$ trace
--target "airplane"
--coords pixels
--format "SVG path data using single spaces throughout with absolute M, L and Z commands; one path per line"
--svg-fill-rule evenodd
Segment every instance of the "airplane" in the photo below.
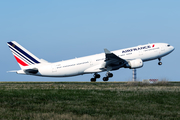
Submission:
M 125 68 L 134 69 L 143 67 L 144 62 L 157 59 L 159 60 L 158 65 L 162 65 L 161 58 L 171 53 L 175 48 L 172 46 L 166 43 L 155 43 L 143 45 L 114 51 L 109 51 L 109 50 L 105 48 L 103 53 L 87 56 L 68 60 L 52 63 L 45 61 L 47 60 L 40 59 L 27 50 L 15 41 L 10 41 L 12 42 L 7 42 L 8 45 L 13 54 L 21 69 L 22 70 L 13 71 L 19 74 L 30 75 L 48 77 L 68 77 L 86 74 L 94 74 L 92 78 L 90 80 L 91 82 L 95 82 L 97 78 L 100 78 L 100 74 L 98 74 L 98 73 L 106 71 L 106 75 L 107 76 L 103 77 L 103 81 L 107 81 L 114 75 L 110 72 L 116 70 L 117 70 L 121 68 Z

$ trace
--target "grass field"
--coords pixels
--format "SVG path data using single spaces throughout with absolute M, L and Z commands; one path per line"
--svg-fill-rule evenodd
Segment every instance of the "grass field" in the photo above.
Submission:
M 150 85 L 148 84 L 125 82 L 118 82 L 106 83 L 102 82 L 98 83 L 74 82 L 0 82 L 0 120 L 22 119 L 37 120 L 43 119 L 44 120 L 59 120 L 57 119 L 68 120 L 70 119 L 75 120 L 92 120 L 94 119 L 99 120 L 103 119 L 118 120 L 129 120 L 150 119 L 157 120 L 161 119 L 166 120 L 173 119 L 180 119 L 180 83 L 176 82 L 170 82 L 172 83 L 165 82 Z

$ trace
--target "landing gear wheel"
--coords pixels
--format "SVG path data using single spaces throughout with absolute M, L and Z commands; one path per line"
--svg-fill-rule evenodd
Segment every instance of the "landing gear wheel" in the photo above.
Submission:
M 161 58 L 158 58 L 159 62 L 158 61 L 158 65 L 162 65 Z
M 112 73 L 108 73 L 108 77 L 113 77 L 113 74 Z
M 96 78 L 91 78 L 91 82 L 96 82 Z
M 162 65 L 162 62 L 159 62 L 158 65 Z
M 105 77 L 104 76 L 103 81 L 108 81 L 109 79 L 109 77 Z
M 91 82 L 96 82 L 96 79 L 99 78 L 100 78 L 100 74 L 94 73 L 94 78 L 91 78 Z
M 94 78 L 100 78 L 100 74 L 96 74 L 95 73 Z

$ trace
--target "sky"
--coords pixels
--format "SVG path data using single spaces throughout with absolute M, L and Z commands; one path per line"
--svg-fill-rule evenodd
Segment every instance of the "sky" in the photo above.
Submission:
M 15 73 L 7 73 L 7 71 L 15 70 L 19 70 L 20 68 L 8 47 L 6 43 L 10 41 L 16 41 L 39 58 L 45 59 L 50 62 L 54 62 L 101 53 L 103 53 L 105 48 L 111 51 L 145 44 L 152 43 L 167 43 L 175 47 L 175 51 L 162 59 L 163 66 L 159 66 L 157 60 L 146 62 L 142 68 L 137 69 L 137 78 L 140 82 L 143 79 L 165 79 L 171 81 L 180 81 L 179 77 L 180 43 L 180 0 L 145 0 L 125 0 L 127 1 L 119 0 L 60 0 L 32 0 L 28 1 L 20 0 L 2 0 L 0 3 L 0 53 L 1 57 L 0 62 L 0 81 L 68 81 L 66 82 L 75 81 L 81 82 L 82 81 L 88 82 L 92 78 L 93 74 L 87 74 L 74 77 L 56 78 L 51 78 L 23 75 L 19 75 Z M 112 72 L 115 76 L 109 80 L 110 82 L 119 81 L 132 81 L 132 70 L 123 68 Z M 102 78 L 105 76 L 106 72 L 101 72 L 101 79 L 97 79 L 98 82 L 102 82 Z

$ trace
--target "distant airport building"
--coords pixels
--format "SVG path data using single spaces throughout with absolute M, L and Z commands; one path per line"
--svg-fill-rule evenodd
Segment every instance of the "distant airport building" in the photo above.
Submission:
M 158 79 L 143 79 L 142 82 L 145 83 L 158 83 Z

